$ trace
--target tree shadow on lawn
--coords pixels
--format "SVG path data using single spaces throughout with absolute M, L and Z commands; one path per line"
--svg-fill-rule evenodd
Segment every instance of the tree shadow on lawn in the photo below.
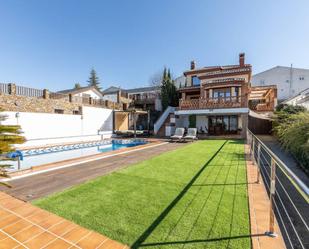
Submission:
M 209 186 L 230 186 L 245 185 L 255 184 L 258 182 L 253 182 L 251 183 L 222 183 L 214 184 L 216 183 L 206 184 L 195 184 L 191 186 L 193 187 Z
M 161 246 L 168 245 L 176 245 L 183 244 L 181 245 L 197 243 L 214 242 L 222 241 L 227 240 L 229 241 L 234 239 L 238 239 L 251 238 L 255 237 L 268 236 L 264 233 L 262 234 L 253 234 L 245 235 L 233 236 L 216 238 L 206 239 L 189 240 L 181 241 L 168 241 L 164 242 L 146 243 L 139 246 L 142 247 Z
M 222 145 L 216 152 L 204 165 L 193 177 L 190 181 L 178 195 L 167 207 L 153 222 L 140 236 L 132 245 L 131 248 L 133 249 L 141 247 L 142 245 L 146 240 L 152 233 L 156 228 L 170 212 L 173 208 L 183 197 L 202 173 L 205 169 L 219 153 L 228 141 L 227 139 Z
M 229 139 L 229 143 L 232 144 L 244 144 L 244 140 L 242 139 Z

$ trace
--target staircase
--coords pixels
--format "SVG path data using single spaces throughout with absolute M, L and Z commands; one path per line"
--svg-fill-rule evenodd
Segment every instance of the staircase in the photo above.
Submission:
M 173 107 L 169 106 L 162 114 L 155 124 L 154 125 L 154 134 L 158 136 L 162 136 L 163 137 L 171 134 L 166 134 L 166 127 L 174 127 L 175 125 L 175 117 L 174 110 L 175 112 L 175 107 Z

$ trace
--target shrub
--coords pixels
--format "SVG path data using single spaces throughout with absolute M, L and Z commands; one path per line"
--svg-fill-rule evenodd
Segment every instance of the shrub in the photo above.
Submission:
M 279 140 L 284 148 L 290 152 L 299 162 L 309 173 L 309 113 L 307 112 L 298 111 L 292 114 L 286 111 L 282 110 L 276 113 L 276 118 L 274 122 L 274 126 L 273 129 Z M 291 111 L 291 109 L 289 108 L 286 110 Z
M 276 111 L 279 112 L 284 112 L 290 114 L 295 114 L 300 112 L 304 112 L 306 111 L 305 107 L 301 106 L 296 106 L 284 104 L 280 104 L 276 107 Z

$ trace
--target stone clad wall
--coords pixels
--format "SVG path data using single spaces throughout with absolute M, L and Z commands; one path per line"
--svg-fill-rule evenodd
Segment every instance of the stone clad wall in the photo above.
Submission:
M 73 114 L 73 111 L 80 111 L 81 105 L 78 103 L 70 102 L 66 100 L 62 99 L 47 99 L 34 97 L 0 94 L 0 106 L 3 110 L 7 111 L 22 112 L 28 112 L 51 113 L 55 113 L 55 109 L 60 109 L 64 111 L 64 114 Z
M 53 113 L 55 113 L 55 109 L 63 111 L 63 114 L 82 114 L 82 106 L 96 107 L 100 108 L 115 109 L 122 110 L 122 103 L 117 103 L 105 100 L 89 98 L 87 99 L 69 94 L 50 93 L 47 89 L 41 90 L 31 88 L 23 87 L 19 87 L 12 83 L 6 84 L 0 84 L 0 106 L 4 111 L 21 112 Z

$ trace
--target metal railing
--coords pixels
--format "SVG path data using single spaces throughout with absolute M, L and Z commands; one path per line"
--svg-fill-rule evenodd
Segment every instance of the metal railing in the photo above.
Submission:
M 8 84 L 0 83 L 0 93 L 7 94 L 9 94 L 9 89 Z
M 259 184 L 262 178 L 270 199 L 269 231 L 266 233 L 271 236 L 276 236 L 274 229 L 274 217 L 276 216 L 281 232 L 286 243 L 287 248 L 298 249 L 298 248 L 305 249 L 309 244 L 309 215 L 309 206 L 308 202 L 309 198 L 309 187 L 283 162 L 256 136 L 248 129 L 247 136 L 247 141 L 250 147 L 250 154 L 254 163 L 257 167 L 257 181 Z
M 43 97 L 43 90 L 39 89 L 32 88 L 21 86 L 16 85 L 16 95 L 23 96 L 32 97 L 36 97 L 40 98 Z

